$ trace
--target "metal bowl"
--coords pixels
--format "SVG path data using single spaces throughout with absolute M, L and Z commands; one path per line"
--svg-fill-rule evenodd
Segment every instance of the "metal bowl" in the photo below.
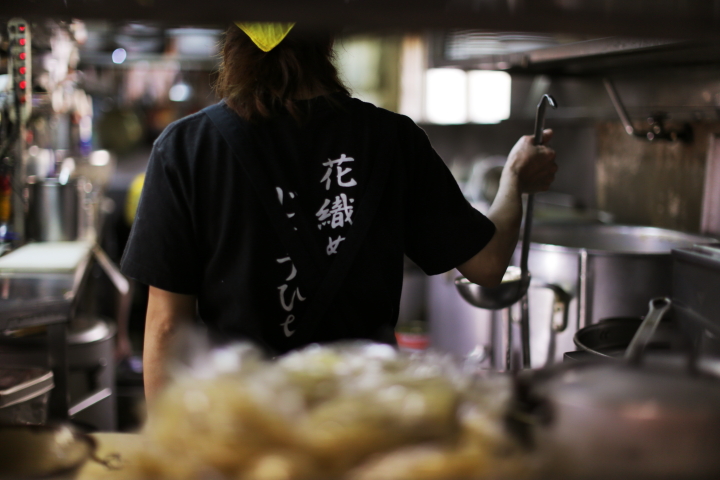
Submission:
M 494 310 L 506 308 L 516 303 L 527 291 L 531 277 L 529 273 L 523 279 L 520 267 L 509 266 L 502 282 L 499 286 L 492 288 L 483 287 L 474 283 L 462 276 L 456 278 L 455 283 L 456 287 L 463 298 L 472 305 L 479 308 Z

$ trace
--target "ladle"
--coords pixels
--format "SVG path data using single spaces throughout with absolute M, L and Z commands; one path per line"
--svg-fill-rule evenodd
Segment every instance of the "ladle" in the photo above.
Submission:
M 528 194 L 524 222 L 520 268 L 513 266 L 508 267 L 499 286 L 491 288 L 484 287 L 474 283 L 463 277 L 459 277 L 455 280 L 455 284 L 462 297 L 471 304 L 477 307 L 485 309 L 496 310 L 507 308 L 519 301 L 526 295 L 530 282 L 531 275 L 528 270 L 528 259 L 534 202 L 534 194 Z M 544 94 L 537 107 L 534 135 L 534 145 L 541 145 L 543 136 L 545 113 L 547 105 L 557 109 L 557 103 L 552 96 Z M 521 326 L 523 350 L 523 365 L 529 368 L 529 319 L 526 302 L 523 302 Z

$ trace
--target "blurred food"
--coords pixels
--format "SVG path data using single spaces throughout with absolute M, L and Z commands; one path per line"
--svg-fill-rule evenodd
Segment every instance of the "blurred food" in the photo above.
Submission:
M 479 378 L 449 357 L 432 352 L 406 354 L 386 345 L 361 343 L 325 347 L 313 346 L 291 353 L 273 362 L 265 361 L 249 349 L 237 349 L 214 355 L 216 360 L 223 357 L 222 368 L 211 365 L 177 379 L 151 407 L 144 432 L 145 447 L 133 453 L 124 474 L 129 478 L 228 478 L 272 480 L 334 478 L 363 479 L 447 479 L 517 477 L 529 471 L 529 463 L 523 451 L 502 428 L 511 391 L 509 378 Z

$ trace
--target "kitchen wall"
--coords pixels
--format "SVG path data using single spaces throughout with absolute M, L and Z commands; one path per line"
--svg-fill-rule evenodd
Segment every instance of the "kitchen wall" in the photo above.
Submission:
M 428 135 L 435 149 L 454 171 L 462 173 L 468 169 L 472 161 L 495 155 L 506 156 L 520 136 L 532 134 L 534 124 L 530 121 L 522 120 L 505 122 L 495 125 L 421 125 Z M 570 122 L 563 120 L 554 121 L 547 119 L 546 126 L 555 130 L 552 145 L 556 150 L 559 169 L 552 191 L 573 195 L 580 205 L 590 208 L 596 208 L 596 183 L 594 166 L 596 145 L 596 135 L 595 126 L 589 122 Z
M 558 153 L 559 172 L 552 191 L 574 195 L 582 205 L 612 213 L 618 223 L 655 226 L 691 232 L 700 232 L 704 198 L 713 192 L 705 192 L 705 173 L 711 136 L 720 133 L 720 69 L 708 65 L 682 69 L 666 68 L 640 72 L 613 72 L 609 75 L 614 81 L 636 129 L 648 130 L 647 118 L 651 113 L 660 111 L 668 113 L 668 128 L 677 129 L 688 122 L 693 129 L 693 140 L 688 143 L 659 140 L 652 142 L 628 135 L 620 122 L 599 76 L 573 77 L 513 76 L 512 118 L 497 125 L 423 125 L 437 151 L 458 173 L 475 159 L 492 155 L 506 155 L 519 135 L 532 133 L 534 108 L 542 93 L 553 93 L 561 108 L 549 112 L 545 125 L 556 130 L 552 144 Z
M 649 225 L 690 232 L 700 232 L 706 162 L 710 136 L 713 132 L 720 132 L 720 123 L 692 123 L 695 140 L 691 143 L 675 142 L 649 142 L 636 139 L 626 134 L 621 123 L 602 122 L 597 125 L 597 152 L 596 167 L 598 208 L 614 213 L 618 223 Z

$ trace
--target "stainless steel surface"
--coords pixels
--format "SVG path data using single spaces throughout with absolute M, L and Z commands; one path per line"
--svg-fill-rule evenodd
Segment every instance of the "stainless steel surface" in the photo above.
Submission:
M 571 298 L 569 294 L 559 286 L 552 284 L 542 284 L 535 287 L 546 289 L 552 292 L 553 296 L 550 313 L 550 327 L 548 347 L 545 359 L 545 365 L 552 365 L 555 361 L 557 354 L 557 335 L 565 331 L 568 327 L 569 309 Z M 555 321 L 559 313 L 560 318 L 559 322 Z M 529 309 L 528 311 L 528 319 L 529 317 Z
M 56 387 L 52 391 L 50 406 L 51 417 L 57 419 L 67 419 L 70 402 L 69 391 L 68 344 L 69 340 L 68 321 L 75 316 L 79 295 L 87 279 L 90 260 L 101 257 L 100 266 L 104 268 L 120 291 L 120 323 L 129 311 L 129 303 L 131 292 L 129 285 L 116 275 L 118 269 L 111 265 L 100 249 L 95 248 L 73 273 L 10 273 L 0 274 L 0 332 L 41 325 L 48 325 L 48 342 L 44 354 L 54 375 Z M 99 388 L 108 387 L 114 383 L 114 369 L 105 367 L 114 364 L 114 348 L 113 339 L 116 331 L 112 325 L 92 323 L 87 329 L 80 332 L 76 331 L 73 345 L 78 349 L 97 349 L 97 351 L 83 355 L 78 353 L 80 357 L 94 359 L 91 366 L 85 361 L 80 362 L 80 366 L 94 369 L 97 379 L 90 381 L 97 383 Z M 113 430 L 116 419 L 103 414 L 102 422 L 93 421 L 102 429 Z M 114 396 L 110 396 L 96 410 L 114 411 Z
M 644 353 L 654 330 L 672 303 L 667 297 L 650 300 L 649 312 L 632 339 L 622 362 L 571 362 L 528 375 L 520 381 L 526 382 L 519 391 L 530 392 L 525 401 L 533 397 L 531 411 L 539 421 L 533 425 L 531 434 L 540 452 L 553 467 L 553 473 L 564 478 L 672 478 L 715 478 L 720 472 L 720 458 L 715 454 L 720 446 L 720 380 L 712 370 L 696 362 L 697 356 L 693 354 L 664 354 L 653 357 Z
M 556 335 L 556 360 L 561 361 L 563 352 L 575 350 L 573 336 L 577 330 L 605 318 L 618 317 L 640 317 L 645 314 L 648 298 L 671 295 L 672 262 L 671 249 L 711 242 L 709 238 L 675 231 L 648 227 L 600 225 L 570 226 L 537 226 L 533 231 L 529 268 L 533 273 L 533 284 L 529 290 L 531 351 L 535 368 L 544 365 L 538 360 L 547 356 L 551 332 L 549 314 L 553 300 L 552 292 L 535 287 L 550 284 L 558 286 L 570 296 L 568 326 L 565 331 Z
M 504 276 L 501 284 L 493 289 L 480 286 L 470 287 L 468 281 L 463 278 L 458 278 L 456 284 L 461 290 L 461 294 L 472 304 L 480 308 L 495 310 L 505 308 L 519 301 L 526 293 L 530 280 L 528 269 L 529 242 L 523 240 L 522 245 L 519 275 L 516 267 L 510 266 Z M 542 142 L 545 116 L 547 105 L 557 109 L 557 105 L 552 96 L 545 94 L 538 103 L 534 131 L 534 144 L 539 146 Z M 529 194 L 527 200 L 524 217 L 524 238 L 528 240 L 531 236 L 533 207 L 533 195 Z M 523 326 L 523 350 L 529 360 L 529 345 L 526 341 L 526 330 Z
M 639 364 L 646 348 L 663 317 L 671 305 L 670 299 L 665 297 L 652 299 L 649 303 L 649 310 L 647 314 L 630 343 L 625 353 L 624 359 L 631 364 Z
M 81 207 L 81 194 L 76 181 L 71 180 L 64 184 L 53 178 L 29 185 L 30 196 L 28 200 L 27 233 L 29 239 L 37 241 L 70 241 L 78 239 L 79 233 L 79 222 Z
M 529 284 L 530 278 L 530 273 L 523 279 L 521 268 L 514 266 L 510 266 L 505 274 L 509 277 L 514 279 L 513 280 L 501 283 L 498 287 L 491 288 L 483 287 L 470 281 L 464 277 L 460 276 L 455 280 L 455 284 L 462 297 L 473 306 L 480 308 L 494 310 L 503 309 L 516 303 L 524 294 Z
M 472 286 L 465 278 L 461 277 L 456 280 L 456 284 L 462 296 L 473 305 L 481 308 L 495 310 L 509 307 L 517 302 L 521 301 L 520 333 L 519 337 L 522 353 L 522 364 L 524 368 L 529 368 L 531 364 L 529 317 L 529 308 L 526 296 L 530 281 L 530 274 L 528 270 L 528 258 L 530 246 L 534 200 L 533 194 L 529 194 L 526 203 L 524 219 L 524 229 L 519 273 L 516 266 L 509 266 L 500 285 L 493 288 L 488 288 L 478 285 Z M 553 108 L 557 108 L 557 104 L 552 96 L 544 94 L 538 104 L 535 121 L 534 134 L 534 145 L 542 145 L 546 109 L 548 105 Z M 509 347 L 509 351 L 513 353 L 512 340 Z M 517 339 L 518 335 L 510 337 Z
M 628 114 L 616 90 L 614 85 L 609 78 L 604 79 L 604 84 L 610 98 L 622 122 L 626 132 L 630 135 L 635 135 L 636 132 Z M 644 136 L 643 134 L 638 136 Z
M 537 74 L 549 74 L 555 77 L 565 74 L 572 75 L 582 74 L 586 75 L 623 74 L 634 71 L 648 71 L 648 67 L 692 65 L 715 65 L 719 47 L 715 42 L 695 42 L 684 40 L 658 39 L 657 36 L 644 38 L 616 36 L 563 42 L 558 35 L 519 35 L 513 32 L 489 32 L 485 30 L 452 30 L 439 31 L 430 37 L 433 44 L 432 67 L 476 68 L 481 65 L 485 68 Z
M 607 319 L 579 330 L 574 337 L 574 341 L 579 350 L 603 358 L 622 358 L 642 322 L 640 317 L 619 317 L 617 318 Z M 673 323 L 667 322 L 661 322 L 654 334 L 651 342 L 647 348 L 651 351 L 666 351 L 680 352 L 686 350 L 688 345 L 687 340 Z M 674 309 L 678 306 L 674 305 Z
M 2 338 L 0 342 L 0 364 L 19 364 L 47 368 L 54 362 L 57 388 L 53 392 L 54 405 L 51 417 L 55 419 L 69 417 L 78 423 L 98 431 L 112 431 L 116 430 L 115 359 L 116 328 L 114 324 L 99 318 L 90 316 L 79 316 L 71 319 L 68 323 L 55 325 L 57 329 L 67 330 L 65 343 L 56 342 L 50 347 L 63 353 L 55 353 L 55 359 L 64 354 L 67 368 L 63 368 L 59 363 L 48 359 L 48 347 L 46 337 L 41 333 L 14 338 Z
M 699 347 L 699 354 L 720 357 L 720 296 L 717 289 L 720 284 L 720 251 L 717 244 L 710 247 L 698 247 L 673 250 L 672 298 L 675 304 L 674 315 L 681 329 L 693 339 Z
M 554 475 L 549 478 L 593 479 L 626 478 L 634 479 L 715 478 L 720 474 L 720 457 L 716 454 L 720 444 L 720 381 L 716 378 L 688 375 L 684 372 L 653 365 L 646 368 L 633 368 L 621 362 L 594 362 L 580 366 L 576 363 L 537 386 L 536 392 L 544 402 L 545 420 L 533 427 L 533 438 L 540 454 L 546 458 Z
M 499 327 L 499 312 L 476 308 L 462 298 L 454 283 L 455 277 L 460 274 L 455 270 L 444 274 L 426 277 L 426 311 L 432 348 L 451 353 L 460 358 L 475 354 L 475 358 L 485 350 L 489 353 L 490 357 L 482 366 L 487 367 L 491 366 L 499 368 L 505 364 L 502 355 L 502 346 L 497 351 L 492 349 L 492 345 L 501 345 L 501 338 L 493 342 L 493 334 L 500 336 L 503 329 Z
M 536 251 L 569 252 L 583 249 L 593 256 L 605 255 L 610 256 L 627 256 L 635 254 L 639 256 L 656 255 L 660 256 L 669 255 L 672 249 L 693 246 L 691 245 L 713 243 L 713 239 L 709 237 L 653 227 L 612 225 L 592 225 L 578 227 L 570 226 L 539 228 L 533 233 L 531 250 Z
M 68 344 L 72 345 L 77 344 L 86 344 L 105 340 L 114 336 L 115 332 L 115 327 L 104 321 L 92 317 L 82 316 L 71 319 L 68 334 Z
M 525 282 L 524 289 L 521 301 L 521 311 L 520 326 L 522 353 L 522 364 L 524 368 L 529 368 L 531 364 L 530 333 L 530 328 L 529 307 L 527 295 L 527 291 L 530 281 L 530 275 L 528 271 L 528 259 L 532 227 L 534 200 L 534 195 L 530 193 L 527 197 L 521 255 L 521 280 Z M 542 143 L 546 109 L 548 105 L 554 109 L 557 109 L 557 104 L 553 97 L 544 93 L 537 107 L 534 131 L 534 145 L 541 145 Z

